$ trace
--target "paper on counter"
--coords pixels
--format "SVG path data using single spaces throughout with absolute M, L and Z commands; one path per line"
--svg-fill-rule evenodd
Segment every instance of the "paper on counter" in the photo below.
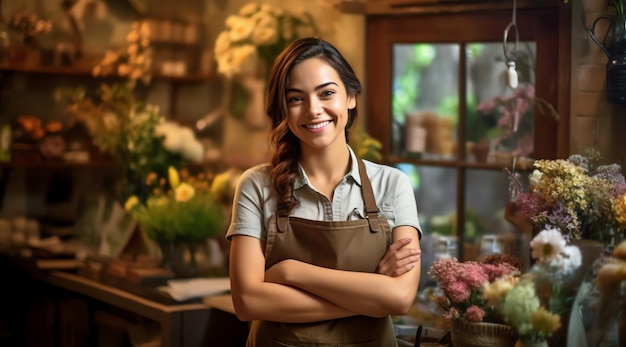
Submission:
M 160 287 L 159 289 L 169 294 L 173 298 L 178 301 L 182 301 L 190 299 L 216 295 L 225 293 L 230 291 L 230 281 L 228 277 L 220 277 L 218 278 L 203 278 L 181 279 L 169 280 L 167 286 Z

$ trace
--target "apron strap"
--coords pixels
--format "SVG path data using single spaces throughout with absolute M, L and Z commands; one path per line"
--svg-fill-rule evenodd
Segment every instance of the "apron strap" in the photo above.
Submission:
M 370 180 L 367 175 L 364 163 L 360 158 L 357 158 L 359 173 L 361 179 L 362 191 L 366 215 L 370 228 L 371 232 L 377 232 L 381 230 L 380 222 L 379 218 L 379 210 L 376 204 L 374 195 Z
M 357 158 L 357 162 L 359 170 L 359 174 L 361 181 L 361 185 L 364 204 L 366 216 L 371 232 L 377 232 L 381 231 L 381 227 L 379 217 L 379 210 L 376 204 L 375 198 L 371 184 L 366 172 L 365 166 L 361 158 Z M 289 217 L 285 210 L 279 209 L 277 216 L 277 228 L 280 233 L 286 231 Z

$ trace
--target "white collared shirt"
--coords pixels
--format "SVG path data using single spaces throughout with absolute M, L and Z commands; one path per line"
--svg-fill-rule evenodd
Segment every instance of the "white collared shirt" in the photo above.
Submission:
M 351 168 L 334 190 L 332 202 L 310 184 L 304 169 L 300 166 L 300 176 L 294 184 L 294 195 L 299 203 L 292 211 L 291 216 L 312 220 L 327 221 L 343 221 L 359 219 L 365 216 L 357 158 L 350 147 Z M 268 163 L 255 166 L 245 171 L 240 178 L 236 188 L 231 220 L 226 237 L 239 234 L 265 239 L 270 217 L 276 213 L 277 201 L 272 192 L 270 177 L 271 165 Z M 411 226 L 417 229 L 421 236 L 421 231 L 414 191 L 407 175 L 396 168 L 363 160 L 367 174 L 370 180 L 378 208 L 387 219 L 391 228 L 402 225 Z

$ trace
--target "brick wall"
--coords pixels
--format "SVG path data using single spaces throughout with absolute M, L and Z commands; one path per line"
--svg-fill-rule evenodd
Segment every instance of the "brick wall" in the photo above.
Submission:
M 626 169 L 626 153 L 623 149 L 626 145 L 626 106 L 608 104 L 606 97 L 606 66 L 608 58 L 601 48 L 592 41 L 586 30 L 591 27 L 597 18 L 604 15 L 610 14 L 612 9 L 607 5 L 607 0 L 584 0 L 573 2 L 572 35 L 571 107 L 570 122 L 570 153 L 580 153 L 585 147 L 596 147 L 607 161 L 620 163 Z M 594 33 L 597 38 L 602 40 L 610 22 L 605 20 L 601 20 L 596 23 Z

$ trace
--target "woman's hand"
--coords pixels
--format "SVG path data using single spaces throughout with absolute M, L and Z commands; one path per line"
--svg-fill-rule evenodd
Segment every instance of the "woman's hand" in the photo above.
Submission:
M 393 277 L 399 276 L 407 272 L 417 265 L 421 257 L 421 250 L 414 248 L 403 248 L 411 242 L 411 238 L 403 238 L 391 244 L 378 265 L 377 273 Z

